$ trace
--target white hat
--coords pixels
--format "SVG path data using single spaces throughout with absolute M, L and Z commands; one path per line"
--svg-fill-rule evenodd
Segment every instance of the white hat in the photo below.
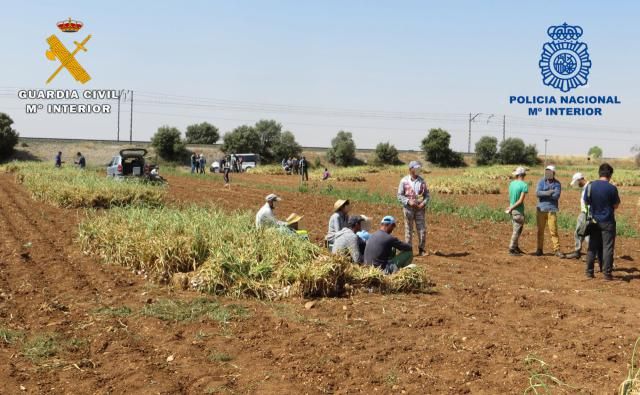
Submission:
M 556 167 L 553 165 L 548 165 L 545 169 L 545 170 L 549 170 L 555 173 L 556 171 Z
M 279 201 L 282 199 L 275 194 L 268 194 L 265 199 L 268 202 L 275 201 Z
M 517 167 L 512 173 L 512 175 L 517 176 L 522 175 L 526 175 L 526 171 L 528 171 L 523 167 Z
M 571 186 L 575 186 L 578 181 L 585 178 L 583 174 L 579 172 L 578 172 L 573 175 L 572 180 L 570 184 Z

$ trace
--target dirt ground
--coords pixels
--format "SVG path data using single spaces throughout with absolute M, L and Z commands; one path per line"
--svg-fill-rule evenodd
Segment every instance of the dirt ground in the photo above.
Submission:
M 0 393 L 147 394 L 255 393 L 260 394 L 328 394 L 367 393 L 448 394 L 467 393 L 490 394 L 521 393 L 528 385 L 530 375 L 523 360 L 532 353 L 548 363 L 551 373 L 577 389 L 567 389 L 567 393 L 613 394 L 626 376 L 634 340 L 640 335 L 640 242 L 636 239 L 618 239 L 615 282 L 584 279 L 582 261 L 530 256 L 510 257 L 504 251 L 511 227 L 507 224 L 470 223 L 451 217 L 429 217 L 428 256 L 415 261 L 426 268 L 437 286 L 434 294 L 386 296 L 362 293 L 350 298 L 321 299 L 309 310 L 302 299 L 271 302 L 217 298 L 222 305 L 244 305 L 249 315 L 225 324 L 206 321 L 169 322 L 137 314 L 119 317 L 99 314 L 101 308 L 126 306 L 135 312 L 164 298 L 191 300 L 203 295 L 155 285 L 123 268 L 101 264 L 97 258 L 83 255 L 74 241 L 77 224 L 84 215 L 82 211 L 62 210 L 33 201 L 10 175 L 0 174 L 0 328 L 24 333 L 25 341 L 0 342 Z M 266 193 L 263 189 L 237 186 L 224 190 L 216 178 L 170 177 L 169 195 L 175 204 L 212 203 L 231 209 L 258 209 Z M 294 211 L 305 216 L 303 224 L 317 240 L 322 237 L 333 201 L 327 197 L 279 192 L 284 197 L 278 216 Z M 31 361 L 22 345 L 30 338 L 49 333 L 67 345 L 42 363 Z M 354 210 L 377 218 L 388 213 L 399 215 L 399 207 L 355 203 Z M 533 252 L 536 239 L 532 228 L 525 228 L 522 249 Z M 568 249 L 572 242 L 571 234 L 561 233 L 561 244 Z M 211 358 L 212 353 L 224 353 L 228 358 Z

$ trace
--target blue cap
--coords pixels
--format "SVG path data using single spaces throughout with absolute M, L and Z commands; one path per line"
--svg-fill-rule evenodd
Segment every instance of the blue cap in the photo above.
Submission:
M 392 216 L 386 216 L 382 219 L 381 224 L 396 224 L 396 221 L 394 217 Z

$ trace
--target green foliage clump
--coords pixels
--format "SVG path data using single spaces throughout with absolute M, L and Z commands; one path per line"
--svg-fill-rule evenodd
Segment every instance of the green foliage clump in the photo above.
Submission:
M 185 135 L 186 137 L 186 143 L 193 144 L 214 144 L 218 141 L 220 137 L 218 128 L 211 124 L 206 122 L 203 122 L 198 124 L 194 124 L 187 127 Z
M 169 161 L 181 161 L 186 157 L 188 153 L 184 142 L 181 137 L 181 133 L 177 128 L 166 125 L 160 127 L 151 139 L 151 145 L 162 159 Z
M 476 157 L 476 161 L 479 166 L 491 165 L 495 163 L 497 159 L 498 149 L 498 142 L 497 138 L 489 136 L 484 136 L 476 143 L 475 147 Z
M 446 167 L 461 167 L 466 166 L 462 154 L 454 152 L 450 147 L 450 134 L 442 129 L 438 128 L 436 129 L 430 129 L 428 135 L 422 141 L 421 147 L 427 161 L 439 166 Z
M 0 113 L 0 160 L 5 159 L 13 153 L 14 149 L 18 142 L 19 135 L 15 130 L 11 128 L 13 121 L 8 115 L 4 113 Z
M 535 145 L 526 145 L 522 139 L 518 138 L 508 138 L 500 143 L 499 159 L 502 164 L 521 164 L 533 166 L 540 163 Z
M 355 162 L 356 146 L 352 136 L 352 133 L 344 131 L 339 131 L 337 135 L 331 140 L 331 147 L 327 152 L 327 158 L 329 162 L 338 166 L 347 166 L 351 165 Z

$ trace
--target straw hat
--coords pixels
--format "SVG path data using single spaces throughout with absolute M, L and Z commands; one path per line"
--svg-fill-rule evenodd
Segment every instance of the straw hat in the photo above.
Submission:
M 349 200 L 339 199 L 334 204 L 334 211 L 337 211 L 341 209 L 345 204 L 349 204 Z
M 300 221 L 303 217 L 295 213 L 291 213 L 286 219 L 285 222 L 288 224 L 286 225 L 291 225 Z

